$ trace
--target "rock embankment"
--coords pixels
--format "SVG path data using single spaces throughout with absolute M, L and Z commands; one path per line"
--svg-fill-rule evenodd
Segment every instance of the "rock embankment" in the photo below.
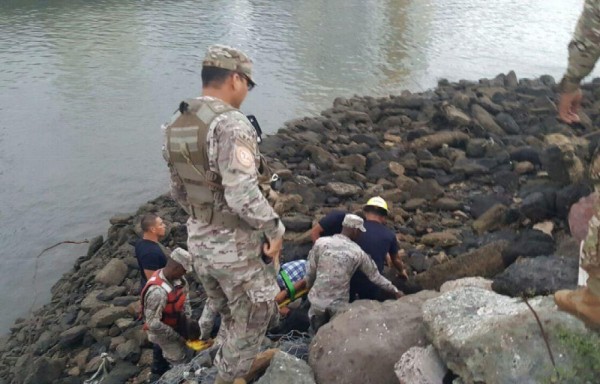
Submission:
M 556 121 L 554 78 L 520 79 L 512 72 L 489 79 L 452 83 L 442 80 L 434 90 L 416 94 L 409 93 L 381 98 L 365 97 L 339 98 L 319 116 L 289 121 L 277 134 L 264 138 L 261 149 L 283 181 L 282 190 L 267 194 L 288 228 L 283 256 L 287 260 L 307 257 L 311 244 L 306 232 L 314 221 L 332 209 L 358 210 L 369 197 L 380 195 L 391 205 L 389 225 L 395 229 L 412 276 L 404 282 L 389 274 L 404 291 L 437 290 L 447 281 L 472 276 L 495 278 L 492 287 L 503 295 L 548 294 L 558 289 L 575 287 L 578 246 L 569 236 L 566 220 L 571 205 L 591 190 L 585 176 L 592 151 L 596 146 L 600 93 L 597 81 L 584 85 L 582 124 L 571 127 Z M 52 288 L 52 301 L 26 319 L 18 320 L 0 346 L 0 382 L 31 383 L 81 383 L 98 368 L 106 351 L 116 362 L 105 383 L 140 382 L 147 376 L 152 352 L 135 314 L 138 306 L 139 273 L 131 241 L 139 237 L 138 218 L 145 212 L 157 212 L 169 225 L 168 236 L 162 241 L 166 247 L 186 246 L 186 214 L 168 197 L 162 196 L 142 206 L 136 213 L 113 216 L 107 237 L 94 239 L 86 256 Z M 425 316 L 415 309 L 414 319 L 426 317 L 427 328 L 414 335 L 420 342 L 378 347 L 359 362 L 378 361 L 390 370 L 378 369 L 386 380 L 394 380 L 394 365 L 407 350 L 405 361 L 419 361 L 432 356 L 438 356 L 468 383 L 472 377 L 492 377 L 485 360 L 472 366 L 449 358 L 460 351 L 460 341 L 451 339 L 452 322 L 442 323 L 427 304 Z M 317 381 L 343 369 L 325 365 L 329 350 L 323 350 L 323 357 L 312 361 Z M 434 300 L 436 310 L 450 318 L 451 295 L 447 293 Z M 199 283 L 193 281 L 192 302 L 197 316 L 202 307 L 203 291 Z M 404 325 L 382 313 L 391 341 Z M 362 333 L 360 325 L 357 329 L 351 312 L 337 332 Z M 411 375 L 416 371 L 396 365 L 396 374 Z M 546 299 L 539 304 L 543 311 L 552 311 Z M 483 348 L 496 351 L 491 338 Z M 280 363 L 296 364 L 282 354 Z M 424 362 L 424 366 L 441 367 L 437 362 Z M 369 340 L 380 337 L 369 328 Z M 319 333 L 317 340 L 325 340 L 329 335 Z M 364 320 L 379 324 L 372 315 Z M 279 377 L 275 366 L 270 377 Z M 472 340 L 484 340 L 478 333 Z

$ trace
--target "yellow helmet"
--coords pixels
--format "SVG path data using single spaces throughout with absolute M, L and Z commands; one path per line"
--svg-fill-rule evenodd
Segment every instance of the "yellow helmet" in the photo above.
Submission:
M 375 207 L 383 209 L 387 214 L 388 210 L 388 206 L 386 202 L 382 197 L 376 196 L 377 197 L 373 197 L 368 200 L 364 207 L 371 206 L 371 207 Z

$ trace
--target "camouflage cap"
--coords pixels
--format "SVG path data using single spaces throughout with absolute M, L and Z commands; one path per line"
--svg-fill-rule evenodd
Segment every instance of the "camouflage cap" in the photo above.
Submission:
M 192 259 L 191 254 L 187 251 L 179 247 L 172 251 L 172 252 L 170 256 L 173 260 L 182 265 L 187 272 L 190 272 L 192 269 Z
M 205 57 L 203 61 L 203 67 L 216 67 L 242 73 L 246 75 L 251 80 L 253 84 L 256 84 L 252 76 L 252 60 L 244 53 L 238 49 L 223 45 L 211 45 L 208 49 Z
M 346 214 L 343 221 L 342 226 L 348 228 L 358 229 L 362 232 L 366 232 L 366 230 L 363 224 L 364 224 L 364 220 L 360 217 L 356 215 L 352 214 Z

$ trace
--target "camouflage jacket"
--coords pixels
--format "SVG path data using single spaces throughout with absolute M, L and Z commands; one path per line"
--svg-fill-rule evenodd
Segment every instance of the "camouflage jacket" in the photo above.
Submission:
M 597 60 L 600 56 L 600 0 L 585 0 L 584 8 L 578 22 L 572 39 L 569 45 L 569 53 L 568 68 L 561 82 L 561 90 L 565 92 L 571 92 L 577 90 L 582 79 L 588 75 L 593 69 Z
M 262 193 L 259 187 L 258 176 L 258 168 L 260 164 L 260 153 L 258 147 L 256 132 L 246 117 L 238 109 L 218 115 L 211 123 L 207 136 L 209 168 L 221 176 L 224 189 L 224 195 L 225 205 L 219 202 L 215 203 L 215 209 L 225 212 L 236 214 L 253 228 L 264 232 L 268 238 L 273 239 L 282 237 L 285 229 L 279 218 Z M 171 176 L 171 196 L 184 208 L 188 206 L 184 183 L 177 174 L 173 167 L 169 167 Z M 162 126 L 165 138 L 163 149 L 163 155 L 168 163 L 169 155 L 166 146 L 166 130 L 168 123 Z M 200 99 L 209 97 L 204 95 Z
M 357 244 L 344 235 L 338 234 L 331 237 L 323 237 L 318 239 L 309 253 L 306 278 L 310 290 L 308 295 L 311 305 L 325 310 L 333 302 L 349 300 L 350 279 L 357 269 L 362 271 L 372 282 L 383 289 L 394 293 L 398 292 L 395 286 L 379 273 L 376 265 L 369 255 L 364 252 Z
M 148 332 L 152 333 L 155 336 L 159 336 L 168 339 L 176 340 L 181 339 L 181 336 L 171 327 L 161 321 L 162 315 L 167 302 L 167 291 L 158 285 L 155 285 L 148 288 L 144 298 L 144 314 L 145 322 L 148 328 Z M 189 303 L 188 286 L 187 282 L 184 277 L 183 279 L 174 281 L 175 286 L 183 285 L 186 295 L 186 300 L 184 310 L 187 317 L 191 317 L 191 307 Z M 173 286 L 173 283 L 168 282 L 165 278 L 161 269 L 160 273 L 160 277 L 166 282 Z

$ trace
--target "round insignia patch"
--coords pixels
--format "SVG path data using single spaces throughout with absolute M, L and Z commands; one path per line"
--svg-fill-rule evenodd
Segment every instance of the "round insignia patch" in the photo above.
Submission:
M 247 168 L 251 167 L 254 163 L 254 157 L 249 149 L 245 147 L 241 146 L 237 146 L 235 150 L 235 154 L 236 158 L 240 165 Z

